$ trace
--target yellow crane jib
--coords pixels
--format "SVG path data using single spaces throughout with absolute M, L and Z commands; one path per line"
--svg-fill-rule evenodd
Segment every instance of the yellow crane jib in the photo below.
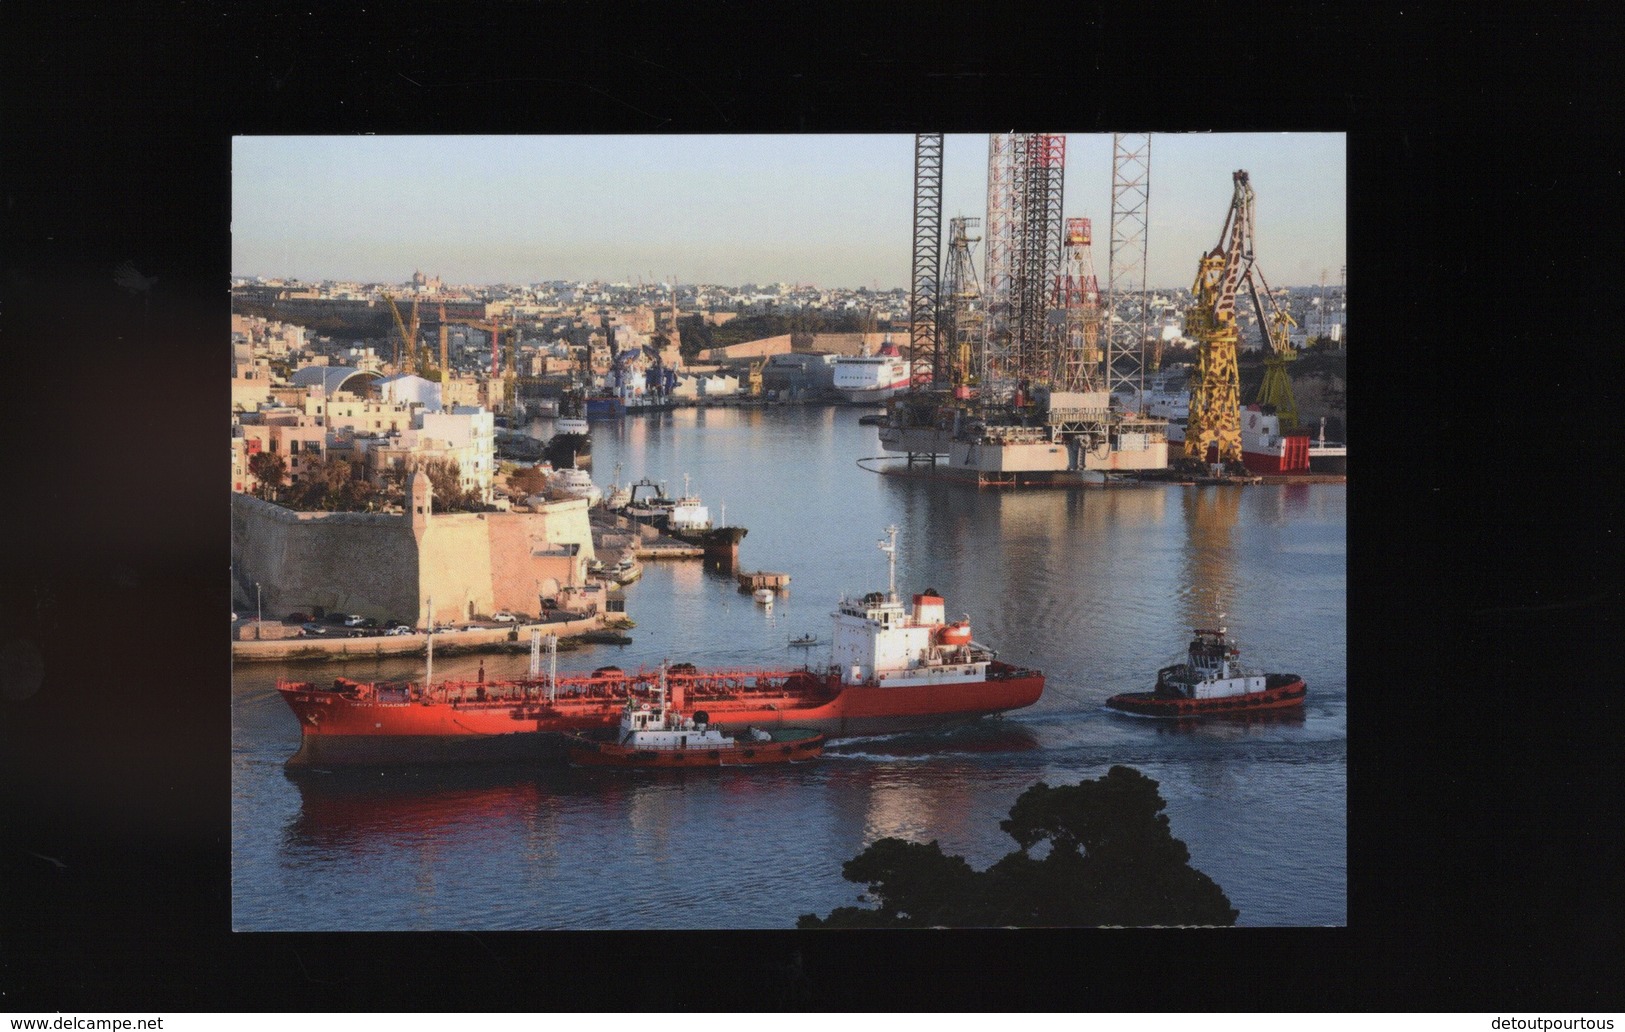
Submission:
M 405 364 L 401 364 L 400 349 L 396 349 L 392 357 L 392 364 L 408 375 L 415 373 L 414 362 L 416 328 L 416 308 L 414 303 L 413 328 L 409 331 L 391 294 L 386 291 L 383 296 L 389 306 L 395 323 L 405 347 Z
M 1284 429 L 1296 426 L 1296 412 L 1285 364 L 1294 357 L 1290 344 L 1291 316 L 1279 306 L 1254 262 L 1254 194 L 1246 170 L 1233 172 L 1234 193 L 1218 245 L 1201 258 L 1193 290 L 1196 299 L 1186 318 L 1186 334 L 1198 343 L 1198 352 L 1185 445 L 1185 458 L 1204 462 L 1211 446 L 1216 446 L 1220 463 L 1241 462 L 1240 396 L 1237 354 L 1239 335 L 1235 309 L 1237 291 L 1245 284 L 1272 352 L 1266 362 L 1266 375 L 1258 401 L 1276 406 Z M 1258 294 L 1261 284 L 1273 310 L 1267 314 Z

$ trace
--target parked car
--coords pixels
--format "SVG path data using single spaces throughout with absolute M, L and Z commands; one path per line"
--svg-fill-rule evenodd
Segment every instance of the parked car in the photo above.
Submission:
M 327 633 L 328 627 L 316 622 L 307 622 L 302 626 L 302 630 L 309 636 L 320 636 Z
M 406 626 L 402 621 L 392 619 L 385 622 L 384 627 L 387 630 L 392 630 L 399 627 Z
M 343 626 L 350 627 L 360 627 L 364 625 L 364 617 L 354 614 L 348 614 L 341 617 L 341 622 Z
M 378 627 L 378 621 L 374 618 L 369 617 L 361 622 L 360 626 L 366 629 L 374 629 Z
M 506 611 L 500 611 L 493 615 L 491 619 L 498 622 L 517 622 L 519 618 L 514 613 Z
M 321 621 L 330 625 L 342 625 L 346 617 L 345 614 L 335 612 L 327 614 Z
M 415 632 L 412 628 L 398 624 L 385 630 L 383 634 L 389 636 L 409 635 Z
M 301 612 L 295 612 L 288 615 L 282 619 L 285 624 L 304 624 L 312 622 L 312 617 L 308 614 Z

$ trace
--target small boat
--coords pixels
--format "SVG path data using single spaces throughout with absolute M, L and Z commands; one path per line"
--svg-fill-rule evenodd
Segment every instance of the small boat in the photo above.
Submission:
M 790 762 L 815 758 L 822 754 L 824 735 L 810 730 L 782 728 L 771 731 L 748 727 L 743 741 L 711 725 L 707 714 L 701 710 L 685 717 L 678 708 L 667 703 L 665 671 L 662 666 L 659 695 L 653 704 L 628 699 L 613 740 L 598 739 L 579 734 L 570 736 L 569 760 L 574 765 L 645 768 L 658 767 L 712 767 Z
M 815 634 L 806 634 L 801 636 L 795 637 L 790 639 L 789 643 L 791 647 L 810 647 L 815 645 L 819 642 Z
M 775 598 L 775 594 L 772 588 L 761 587 L 752 592 L 752 596 L 755 602 L 765 605 L 772 605 Z
M 607 575 L 617 583 L 624 585 L 629 584 L 639 579 L 644 572 L 642 564 L 635 557 L 627 556 L 608 569 Z
M 1299 675 L 1244 670 L 1238 662 L 1239 650 L 1227 637 L 1224 627 L 1213 629 L 1196 629 L 1193 640 L 1188 647 L 1188 662 L 1161 668 L 1153 691 L 1119 694 L 1107 699 L 1106 706 L 1135 715 L 1169 718 L 1182 718 L 1222 714 L 1234 714 L 1302 706 L 1307 688 Z

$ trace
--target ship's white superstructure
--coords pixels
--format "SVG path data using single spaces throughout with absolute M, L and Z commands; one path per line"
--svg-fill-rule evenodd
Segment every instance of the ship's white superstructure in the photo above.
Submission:
M 601 489 L 592 482 L 590 474 L 583 470 L 573 468 L 556 471 L 548 483 L 548 492 L 550 496 L 559 499 L 585 498 L 590 506 L 595 506 L 601 502 L 603 497 Z
M 840 397 L 847 402 L 857 404 L 881 402 L 907 389 L 910 383 L 911 363 L 900 355 L 895 345 L 887 338 L 877 354 L 870 355 L 866 346 L 857 356 L 843 356 L 836 360 L 833 376 L 833 386 Z
M 945 619 L 945 600 L 931 592 L 914 595 L 911 614 L 895 594 L 895 527 L 888 527 L 889 540 L 879 545 L 890 557 L 891 575 L 888 592 L 871 592 L 858 599 L 842 598 L 833 616 L 832 662 L 844 684 L 872 684 L 880 687 L 986 681 L 991 652 L 971 642 L 968 620 L 950 624 Z
M 1160 670 L 1160 681 L 1182 697 L 1192 699 L 1222 698 L 1265 691 L 1266 673 L 1243 669 L 1237 659 L 1240 651 L 1226 639 L 1224 627 L 1216 630 L 1198 630 L 1188 652 L 1188 663 Z

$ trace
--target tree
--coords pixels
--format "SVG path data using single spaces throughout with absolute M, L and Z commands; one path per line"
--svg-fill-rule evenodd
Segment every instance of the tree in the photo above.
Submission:
M 546 489 L 549 477 L 546 471 L 534 466 L 527 466 L 519 469 L 510 474 L 508 480 L 510 490 L 521 494 L 527 497 L 536 494 L 543 493 Z
M 876 841 L 842 867 L 845 879 L 866 885 L 876 908 L 840 907 L 823 920 L 809 913 L 798 920 L 798 927 L 1004 927 L 1131 925 L 1232 925 L 1239 914 L 1216 883 L 1189 865 L 1189 849 L 1172 835 L 1157 782 L 1128 767 L 1114 766 L 1101 778 L 1053 788 L 1040 781 L 1022 794 L 1000 826 L 1021 848 L 979 873 L 960 857 L 944 854 L 935 841 L 926 846 L 891 838 Z
M 377 495 L 377 502 L 384 507 L 405 508 L 405 485 L 409 473 L 405 467 L 391 464 L 380 472 L 380 485 Z
M 279 455 L 271 452 L 261 451 L 250 456 L 248 462 L 249 469 L 258 483 L 257 492 L 260 498 L 267 500 L 273 500 L 287 475 L 286 461 Z

